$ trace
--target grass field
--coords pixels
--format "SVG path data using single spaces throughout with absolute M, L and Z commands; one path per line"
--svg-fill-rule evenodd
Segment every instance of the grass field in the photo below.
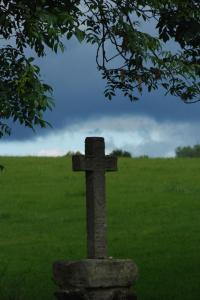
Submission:
M 107 173 L 107 203 L 108 225 L 108 241 L 109 255 L 118 258 L 132 258 L 139 267 L 139 277 L 135 288 L 140 300 L 196 300 L 200 298 L 200 159 L 119 159 L 119 172 Z M 0 172 L 0 294 L 0 300 L 54 300 L 53 293 L 57 290 L 52 280 L 52 262 L 59 259 L 72 260 L 86 257 L 84 174 L 79 172 L 74 174 L 71 170 L 71 161 L 69 157 L 57 158 L 17 158 L 1 157 L 0 161 L 6 168 L 5 172 Z

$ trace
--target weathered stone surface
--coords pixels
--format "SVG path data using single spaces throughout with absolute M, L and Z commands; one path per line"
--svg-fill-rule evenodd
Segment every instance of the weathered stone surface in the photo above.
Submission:
M 104 289 L 92 289 L 87 291 L 88 299 L 93 300 L 126 300 L 127 290 L 127 288 L 108 288 Z M 117 297 L 116 299 L 116 295 L 119 295 L 118 299 Z
M 84 293 L 80 291 L 76 292 L 78 291 L 61 291 L 63 292 L 59 292 L 55 293 L 55 295 L 58 300 L 88 300 L 88 297 L 83 294 Z
M 119 290 L 121 291 L 117 291 L 112 299 L 113 300 L 137 300 L 137 296 L 132 292 L 133 293 L 128 292 L 126 293 L 125 294 L 123 290 Z
M 135 294 L 129 292 L 128 289 L 124 288 L 108 288 L 106 289 L 93 289 L 74 291 L 67 291 L 63 290 L 62 292 L 55 293 L 56 298 L 59 300 L 137 300 L 137 298 Z
M 135 264 L 130 260 L 110 259 L 86 259 L 81 261 L 71 262 L 58 262 L 54 263 L 53 269 L 54 277 L 56 282 L 60 287 L 64 289 L 73 288 L 83 289 L 94 288 L 98 288 L 129 287 L 135 283 L 137 275 L 137 268 Z
M 74 171 L 86 171 L 86 195 L 87 217 L 87 254 L 88 258 L 97 259 L 106 258 L 107 249 L 106 244 L 106 216 L 105 193 L 105 171 L 117 171 L 117 158 L 110 156 L 105 156 L 105 146 L 104 139 L 100 137 L 88 137 L 85 141 L 85 156 L 81 155 L 76 155 L 72 157 L 72 165 Z
M 72 157 L 72 161 L 73 171 L 95 171 L 93 170 L 100 171 L 117 171 L 117 161 L 116 157 L 112 156 L 108 156 L 98 158 L 94 156 L 74 155 Z
M 58 300 L 137 300 L 136 296 L 130 292 L 130 287 L 135 283 L 137 275 L 137 267 L 131 260 L 113 259 L 108 259 L 106 255 L 106 238 L 105 181 L 105 171 L 113 171 L 117 169 L 117 159 L 112 157 L 105 156 L 105 146 L 103 138 L 96 138 L 92 137 L 85 140 L 85 156 L 73 156 L 73 167 L 74 171 L 86 171 L 86 194 L 87 216 L 87 245 L 88 259 L 77 261 L 55 262 L 53 268 L 54 280 L 61 290 L 54 294 Z

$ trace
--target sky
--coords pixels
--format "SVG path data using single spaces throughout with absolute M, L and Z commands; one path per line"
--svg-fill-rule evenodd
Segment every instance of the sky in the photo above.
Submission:
M 0 155 L 23 156 L 27 155 L 46 156 L 56 156 L 63 155 L 70 151 L 80 151 L 84 154 L 84 141 L 87 136 L 101 136 L 105 138 L 106 148 L 107 153 L 119 148 L 128 151 L 134 156 L 147 155 L 151 157 L 173 157 L 177 146 L 193 145 L 200 143 L 200 137 L 199 133 L 200 123 L 200 103 L 192 104 L 184 104 L 180 99 L 170 96 L 165 96 L 164 91 L 160 90 L 150 93 L 144 93 L 138 102 L 131 102 L 120 93 L 110 101 L 105 98 L 103 93 L 106 82 L 102 79 L 96 67 L 95 56 L 95 47 L 78 43 L 78 41 L 72 40 L 66 44 L 66 49 L 64 53 L 55 54 L 48 49 L 46 57 L 35 60 L 41 69 L 42 79 L 54 88 L 53 96 L 55 103 L 55 107 L 52 112 L 45 113 L 45 119 L 52 124 L 52 128 L 41 129 L 37 127 L 35 132 L 19 124 L 10 122 L 13 134 L 0 140 Z

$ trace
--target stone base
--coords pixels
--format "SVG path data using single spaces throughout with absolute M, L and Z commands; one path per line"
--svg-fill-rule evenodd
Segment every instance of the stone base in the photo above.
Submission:
M 101 259 L 86 259 L 81 261 L 61 262 L 55 262 L 53 266 L 54 279 L 56 283 L 61 289 L 61 291 L 55 294 L 58 300 L 136 300 L 136 296 L 129 292 L 131 286 L 135 283 L 137 275 L 137 267 L 131 260 Z
M 100 295 L 98 294 L 92 294 L 93 298 L 91 298 L 91 295 L 82 294 L 84 293 L 80 292 L 81 293 L 76 292 L 62 291 L 64 292 L 59 292 L 55 293 L 56 298 L 59 300 L 80 300 L 97 299 L 101 299 L 106 300 L 104 299 L 121 300 L 137 300 L 137 296 L 133 293 L 129 293 L 125 294 L 120 291 L 115 292 L 117 293 L 111 293 L 113 294 L 107 293 L 106 291 Z M 98 297 L 101 296 L 101 298 Z M 105 294 L 106 293 L 106 296 Z

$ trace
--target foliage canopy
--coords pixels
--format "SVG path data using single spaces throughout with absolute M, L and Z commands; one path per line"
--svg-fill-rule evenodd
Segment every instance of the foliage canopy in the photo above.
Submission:
M 60 49 L 64 51 L 63 38 L 71 39 L 74 35 L 80 42 L 84 41 L 90 44 L 95 44 L 97 48 L 96 59 L 97 66 L 106 82 L 104 94 L 110 100 L 119 89 L 132 100 L 138 100 L 145 88 L 149 91 L 163 87 L 169 94 L 180 97 L 185 103 L 193 103 L 199 101 L 200 91 L 200 4 L 199 0 L 95 0 L 91 1 L 85 0 L 39 0 L 35 1 L 23 0 L 2 0 L 0 4 L 0 37 L 4 44 L 0 48 L 0 137 L 11 132 L 5 121 L 10 118 L 33 128 L 36 123 L 45 128 L 47 123 L 43 119 L 43 112 L 47 109 L 51 109 L 53 105 L 51 97 L 52 88 L 41 80 L 39 67 L 34 64 L 34 58 L 26 56 L 25 51 L 27 47 L 35 51 L 36 56 L 44 56 L 46 47 L 50 48 L 56 52 Z M 171 51 L 168 42 L 172 40 L 176 44 Z M 149 26 L 154 28 L 154 33 L 144 29 Z
M 114 150 L 109 154 L 111 155 L 119 157 L 132 157 L 131 153 L 127 151 L 120 149 L 116 149 Z
M 196 145 L 192 146 L 194 147 L 189 146 L 181 147 L 177 147 L 175 153 L 176 151 L 176 157 L 189 157 L 191 158 L 200 157 L 200 145 L 198 144 Z

